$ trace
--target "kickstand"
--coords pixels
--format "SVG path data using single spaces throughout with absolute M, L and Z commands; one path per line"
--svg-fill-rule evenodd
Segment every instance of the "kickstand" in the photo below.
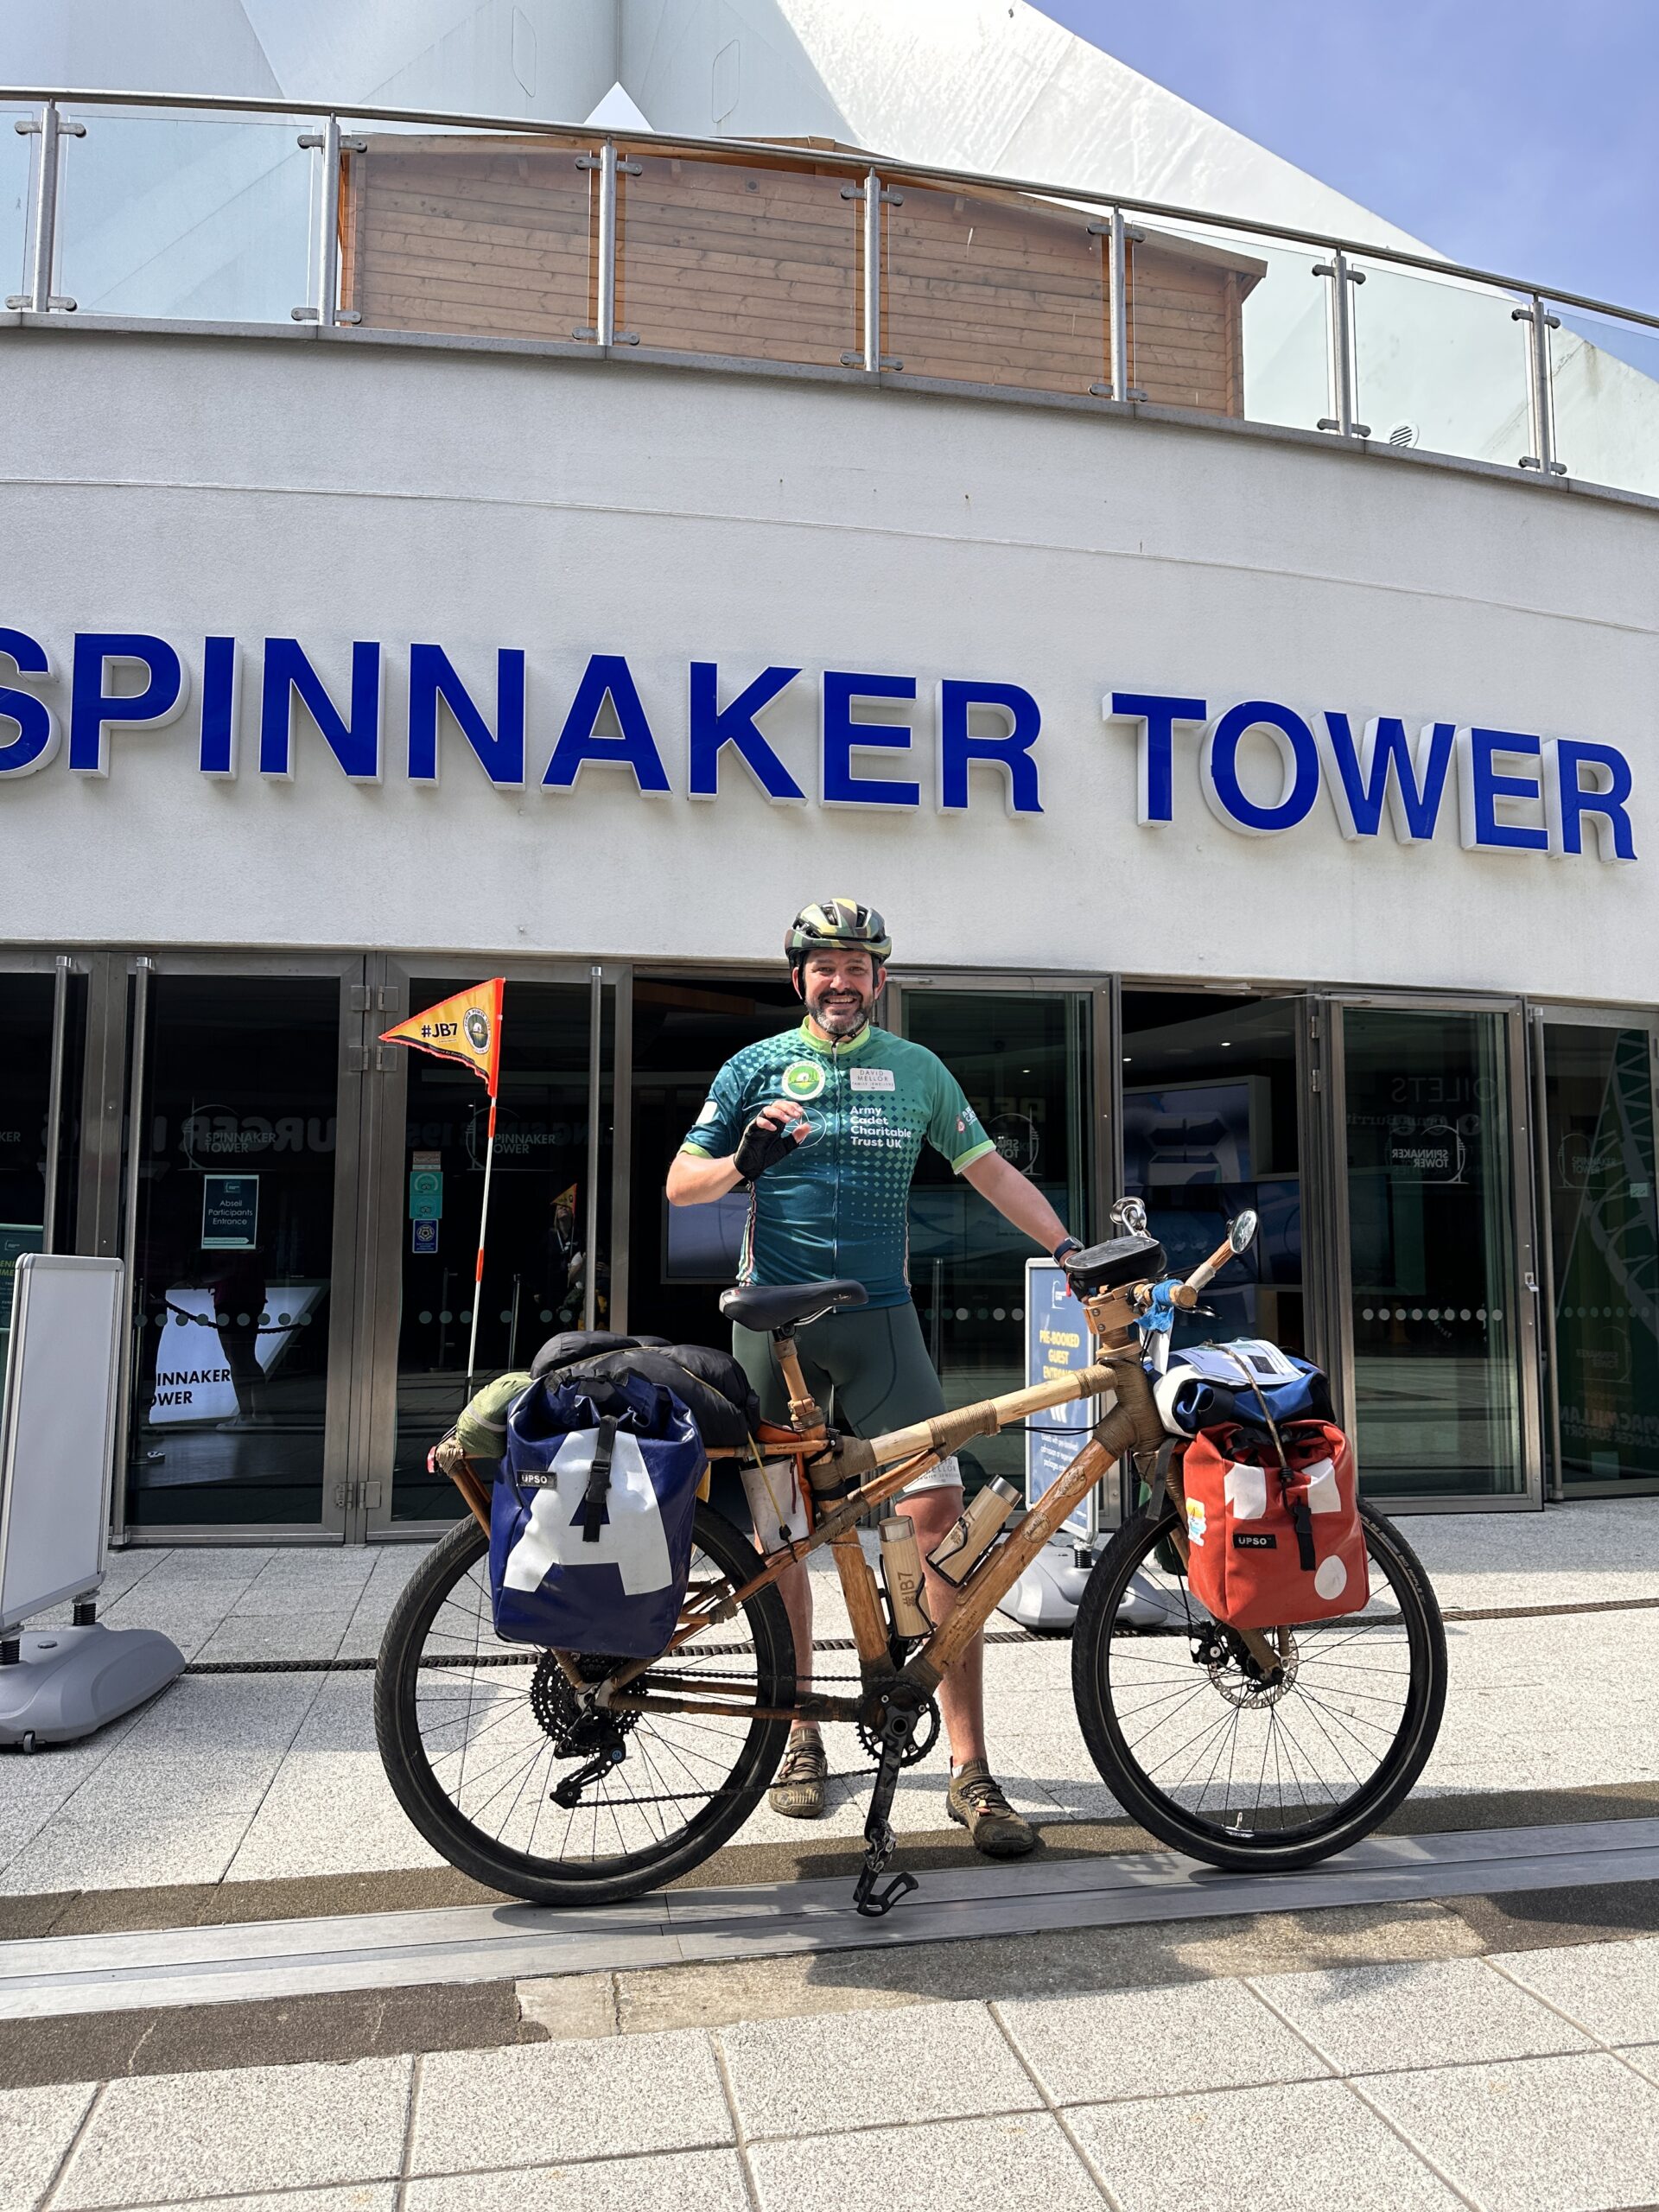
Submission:
M 908 1748 L 919 1714 L 890 1704 L 881 1730 L 880 1758 L 865 1828 L 865 1863 L 855 1886 L 854 1903 L 861 1916 L 884 1916 L 902 1897 L 919 1887 L 916 1877 L 901 1871 L 879 1892 L 874 1885 L 891 1863 L 897 1842 L 887 1819 L 905 1750 Z

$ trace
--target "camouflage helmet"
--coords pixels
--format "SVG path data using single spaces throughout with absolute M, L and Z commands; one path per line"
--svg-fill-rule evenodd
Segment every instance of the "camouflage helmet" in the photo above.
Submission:
M 868 951 L 874 966 L 883 964 L 891 956 L 892 942 L 881 915 L 874 909 L 850 899 L 833 899 L 804 906 L 785 934 L 785 952 L 791 970 L 798 972 L 808 957 L 817 950 L 855 950 Z

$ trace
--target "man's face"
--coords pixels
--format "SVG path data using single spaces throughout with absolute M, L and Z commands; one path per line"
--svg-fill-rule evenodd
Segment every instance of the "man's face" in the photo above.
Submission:
M 809 1014 L 822 1033 L 832 1038 L 853 1035 L 867 1022 L 885 972 L 875 969 L 869 953 L 860 950 L 814 952 L 805 961 L 802 978 L 803 996 Z

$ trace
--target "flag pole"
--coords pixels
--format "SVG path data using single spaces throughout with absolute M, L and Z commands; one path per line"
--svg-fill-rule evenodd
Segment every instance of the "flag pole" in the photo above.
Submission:
M 485 1266 L 486 1231 L 497 1122 L 497 1095 L 491 1090 L 484 1179 L 467 1370 L 467 1391 L 469 1400 L 473 1393 L 476 1350 Z

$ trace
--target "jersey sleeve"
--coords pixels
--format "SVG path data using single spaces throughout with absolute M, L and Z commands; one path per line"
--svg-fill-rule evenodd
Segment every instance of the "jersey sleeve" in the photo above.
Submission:
M 746 1118 L 742 1109 L 746 1084 L 733 1063 L 728 1061 L 716 1074 L 708 1096 L 690 1129 L 683 1139 L 681 1149 L 702 1156 L 718 1159 L 728 1158 L 736 1149 Z
M 927 1127 L 928 1140 L 958 1174 L 995 1148 L 953 1075 L 939 1062 L 934 1069 L 933 1103 Z

